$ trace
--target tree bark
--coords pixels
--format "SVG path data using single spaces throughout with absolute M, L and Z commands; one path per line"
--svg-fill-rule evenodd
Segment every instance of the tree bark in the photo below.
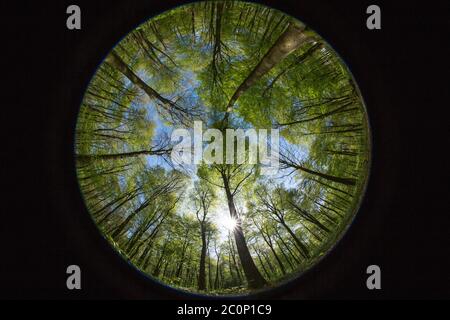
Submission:
M 305 258 L 309 258 L 310 256 L 309 251 L 305 244 L 302 243 L 302 242 L 289 226 L 283 221 L 281 223 L 283 226 L 292 237 L 298 246 L 300 250 L 300 252 Z
M 114 160 L 130 158 L 137 157 L 143 155 L 149 156 L 152 155 L 162 155 L 170 153 L 170 149 L 159 149 L 155 150 L 149 149 L 151 150 L 144 150 L 128 152 L 121 153 L 107 154 L 80 154 L 76 155 L 76 159 L 81 162 L 85 161 L 100 160 Z
M 224 127 L 228 126 L 227 125 L 229 114 L 233 111 L 234 105 L 238 98 L 264 75 L 270 71 L 275 66 L 281 62 L 285 58 L 294 51 L 299 48 L 301 44 L 305 42 L 308 38 L 304 33 L 305 26 L 295 22 L 291 22 L 286 30 L 277 40 L 261 60 L 247 77 L 240 85 L 234 93 L 227 105 L 224 120 Z
M 266 275 L 269 280 L 270 278 L 270 274 L 266 268 L 264 262 L 263 262 L 260 254 L 256 248 L 254 248 L 255 251 L 258 259 L 260 263 L 262 268 Z
M 164 104 L 162 105 L 168 106 L 172 106 L 173 102 L 167 99 L 162 96 L 155 90 L 148 85 L 130 69 L 128 65 L 120 58 L 114 50 L 106 57 L 105 61 L 112 66 L 118 70 L 124 75 L 135 85 L 144 91 L 149 97 L 154 98 L 158 100 Z
M 258 227 L 258 224 L 257 227 L 264 240 L 268 246 L 278 264 L 283 275 L 287 274 L 286 273 L 285 267 L 275 250 L 271 239 L 269 234 L 266 235 L 263 230 L 262 227 Z
M 200 260 L 199 268 L 198 289 L 201 290 L 206 290 L 206 253 L 207 245 L 206 236 L 206 232 L 204 224 L 202 222 L 201 227 L 201 236 L 202 246 Z
M 237 221 L 236 226 L 233 231 L 234 236 L 238 253 L 244 273 L 246 277 L 248 284 L 249 288 L 260 288 L 268 284 L 257 268 L 255 264 L 248 248 L 244 234 L 242 229 L 239 217 L 238 217 L 234 202 L 234 198 L 231 192 L 228 179 L 223 173 L 222 175 L 224 186 L 226 193 L 230 215 L 234 219 Z
M 173 118 L 183 123 L 188 119 L 192 118 L 193 115 L 195 115 L 195 111 L 189 110 L 179 106 L 174 102 L 166 98 L 161 95 L 154 89 L 148 85 L 130 69 L 128 65 L 119 57 L 116 52 L 112 51 L 106 58 L 105 61 L 113 67 L 120 71 L 124 75 L 136 86 L 145 92 L 149 97 L 157 100 L 160 102 L 160 106 Z
M 312 170 L 298 164 L 292 163 L 283 159 L 280 159 L 280 163 L 298 170 L 303 171 L 310 174 L 318 176 L 327 180 L 346 185 L 351 186 L 355 186 L 356 184 L 356 179 L 352 178 L 348 178 L 335 176 L 327 174 Z

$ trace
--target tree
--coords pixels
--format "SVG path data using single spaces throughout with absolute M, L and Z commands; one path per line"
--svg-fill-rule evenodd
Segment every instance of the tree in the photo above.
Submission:
M 143 23 L 120 41 L 100 65 L 89 83 L 82 101 L 76 128 L 75 157 L 78 180 L 87 208 L 102 234 L 129 263 L 166 284 L 189 291 L 210 294 L 241 293 L 272 286 L 310 268 L 325 254 L 342 234 L 356 212 L 367 180 L 370 144 L 367 116 L 359 90 L 347 67 L 325 40 L 300 22 L 276 10 L 253 3 L 214 0 L 189 4 L 170 10 Z M 171 157 L 176 142 L 170 138 L 177 128 L 192 133 L 192 121 L 202 121 L 203 129 L 214 129 L 221 134 L 225 154 L 213 161 L 181 165 Z M 257 163 L 249 162 L 250 138 L 244 138 L 244 148 L 237 147 L 240 140 L 226 135 L 226 129 L 269 129 L 278 131 L 280 149 L 278 170 L 268 173 L 259 153 Z M 199 145 L 216 156 L 218 142 L 214 138 Z M 233 158 L 228 154 L 227 145 L 232 146 Z M 267 149 L 275 148 L 271 137 Z
M 206 290 L 206 264 L 207 242 L 206 236 L 207 232 L 208 224 L 207 218 L 210 206 L 214 197 L 214 193 L 210 187 L 204 183 L 198 182 L 195 187 L 193 197 L 196 209 L 196 216 L 200 226 L 201 240 L 202 244 L 200 257 L 199 268 L 198 290 Z

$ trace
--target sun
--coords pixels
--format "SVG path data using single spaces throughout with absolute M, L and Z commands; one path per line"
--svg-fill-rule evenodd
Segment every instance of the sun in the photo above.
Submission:
M 237 220 L 236 219 L 231 217 L 228 215 L 221 215 L 217 222 L 218 225 L 224 228 L 229 231 L 233 231 L 236 227 L 237 223 Z

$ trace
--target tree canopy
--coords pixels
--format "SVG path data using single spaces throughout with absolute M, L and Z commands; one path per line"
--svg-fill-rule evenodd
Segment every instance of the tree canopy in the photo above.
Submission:
M 366 111 L 360 92 L 348 68 L 326 41 L 301 22 L 281 12 L 258 4 L 235 1 L 206 1 L 181 6 L 161 14 L 140 25 L 116 45 L 100 65 L 85 92 L 77 122 L 75 156 L 80 187 L 90 214 L 105 237 L 124 258 L 146 274 L 176 288 L 211 295 L 245 293 L 268 288 L 299 275 L 319 261 L 342 235 L 357 211 L 367 180 L 370 156 L 370 136 Z M 175 129 L 183 128 L 191 132 L 195 121 L 201 121 L 205 129 L 215 129 L 223 133 L 228 129 L 275 129 L 279 131 L 278 167 L 275 172 L 264 174 L 264 164 L 252 162 L 179 164 L 171 157 L 175 142 L 170 138 Z M 245 140 L 244 154 L 243 159 L 248 160 L 249 141 Z

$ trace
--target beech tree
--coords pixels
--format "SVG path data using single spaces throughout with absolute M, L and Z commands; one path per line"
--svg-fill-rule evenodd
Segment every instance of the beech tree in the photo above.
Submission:
M 207 239 L 207 235 L 208 222 L 207 218 L 214 195 L 210 187 L 204 184 L 197 183 L 194 190 L 193 198 L 195 203 L 196 216 L 200 226 L 201 240 L 202 245 L 201 250 L 199 266 L 198 290 L 206 290 L 206 263 L 207 245 L 208 247 Z
M 357 85 L 346 65 L 327 42 L 301 22 L 279 11 L 257 4 L 229 0 L 197 2 L 175 8 L 150 19 L 133 30 L 114 47 L 97 69 L 86 90 L 80 108 L 76 129 L 74 156 L 80 189 L 89 212 L 104 237 L 129 263 L 166 284 L 187 291 L 213 295 L 246 293 L 272 287 L 305 271 L 319 261 L 342 235 L 358 208 L 366 185 L 370 155 L 370 135 L 365 106 Z M 175 130 L 182 129 L 193 137 L 193 121 L 201 121 L 204 130 L 215 129 L 223 137 L 199 142 L 201 149 L 209 149 L 216 160 L 180 164 L 172 154 L 181 141 L 172 140 Z M 255 162 L 250 161 L 252 147 L 249 137 L 244 138 L 244 147 L 239 147 L 239 139 L 225 135 L 228 129 L 277 130 L 279 139 L 276 167 L 269 171 L 259 152 Z M 274 142 L 269 138 L 264 151 L 276 150 Z M 227 154 L 227 144 L 232 146 L 233 156 Z M 213 147 L 222 144 L 223 155 Z

